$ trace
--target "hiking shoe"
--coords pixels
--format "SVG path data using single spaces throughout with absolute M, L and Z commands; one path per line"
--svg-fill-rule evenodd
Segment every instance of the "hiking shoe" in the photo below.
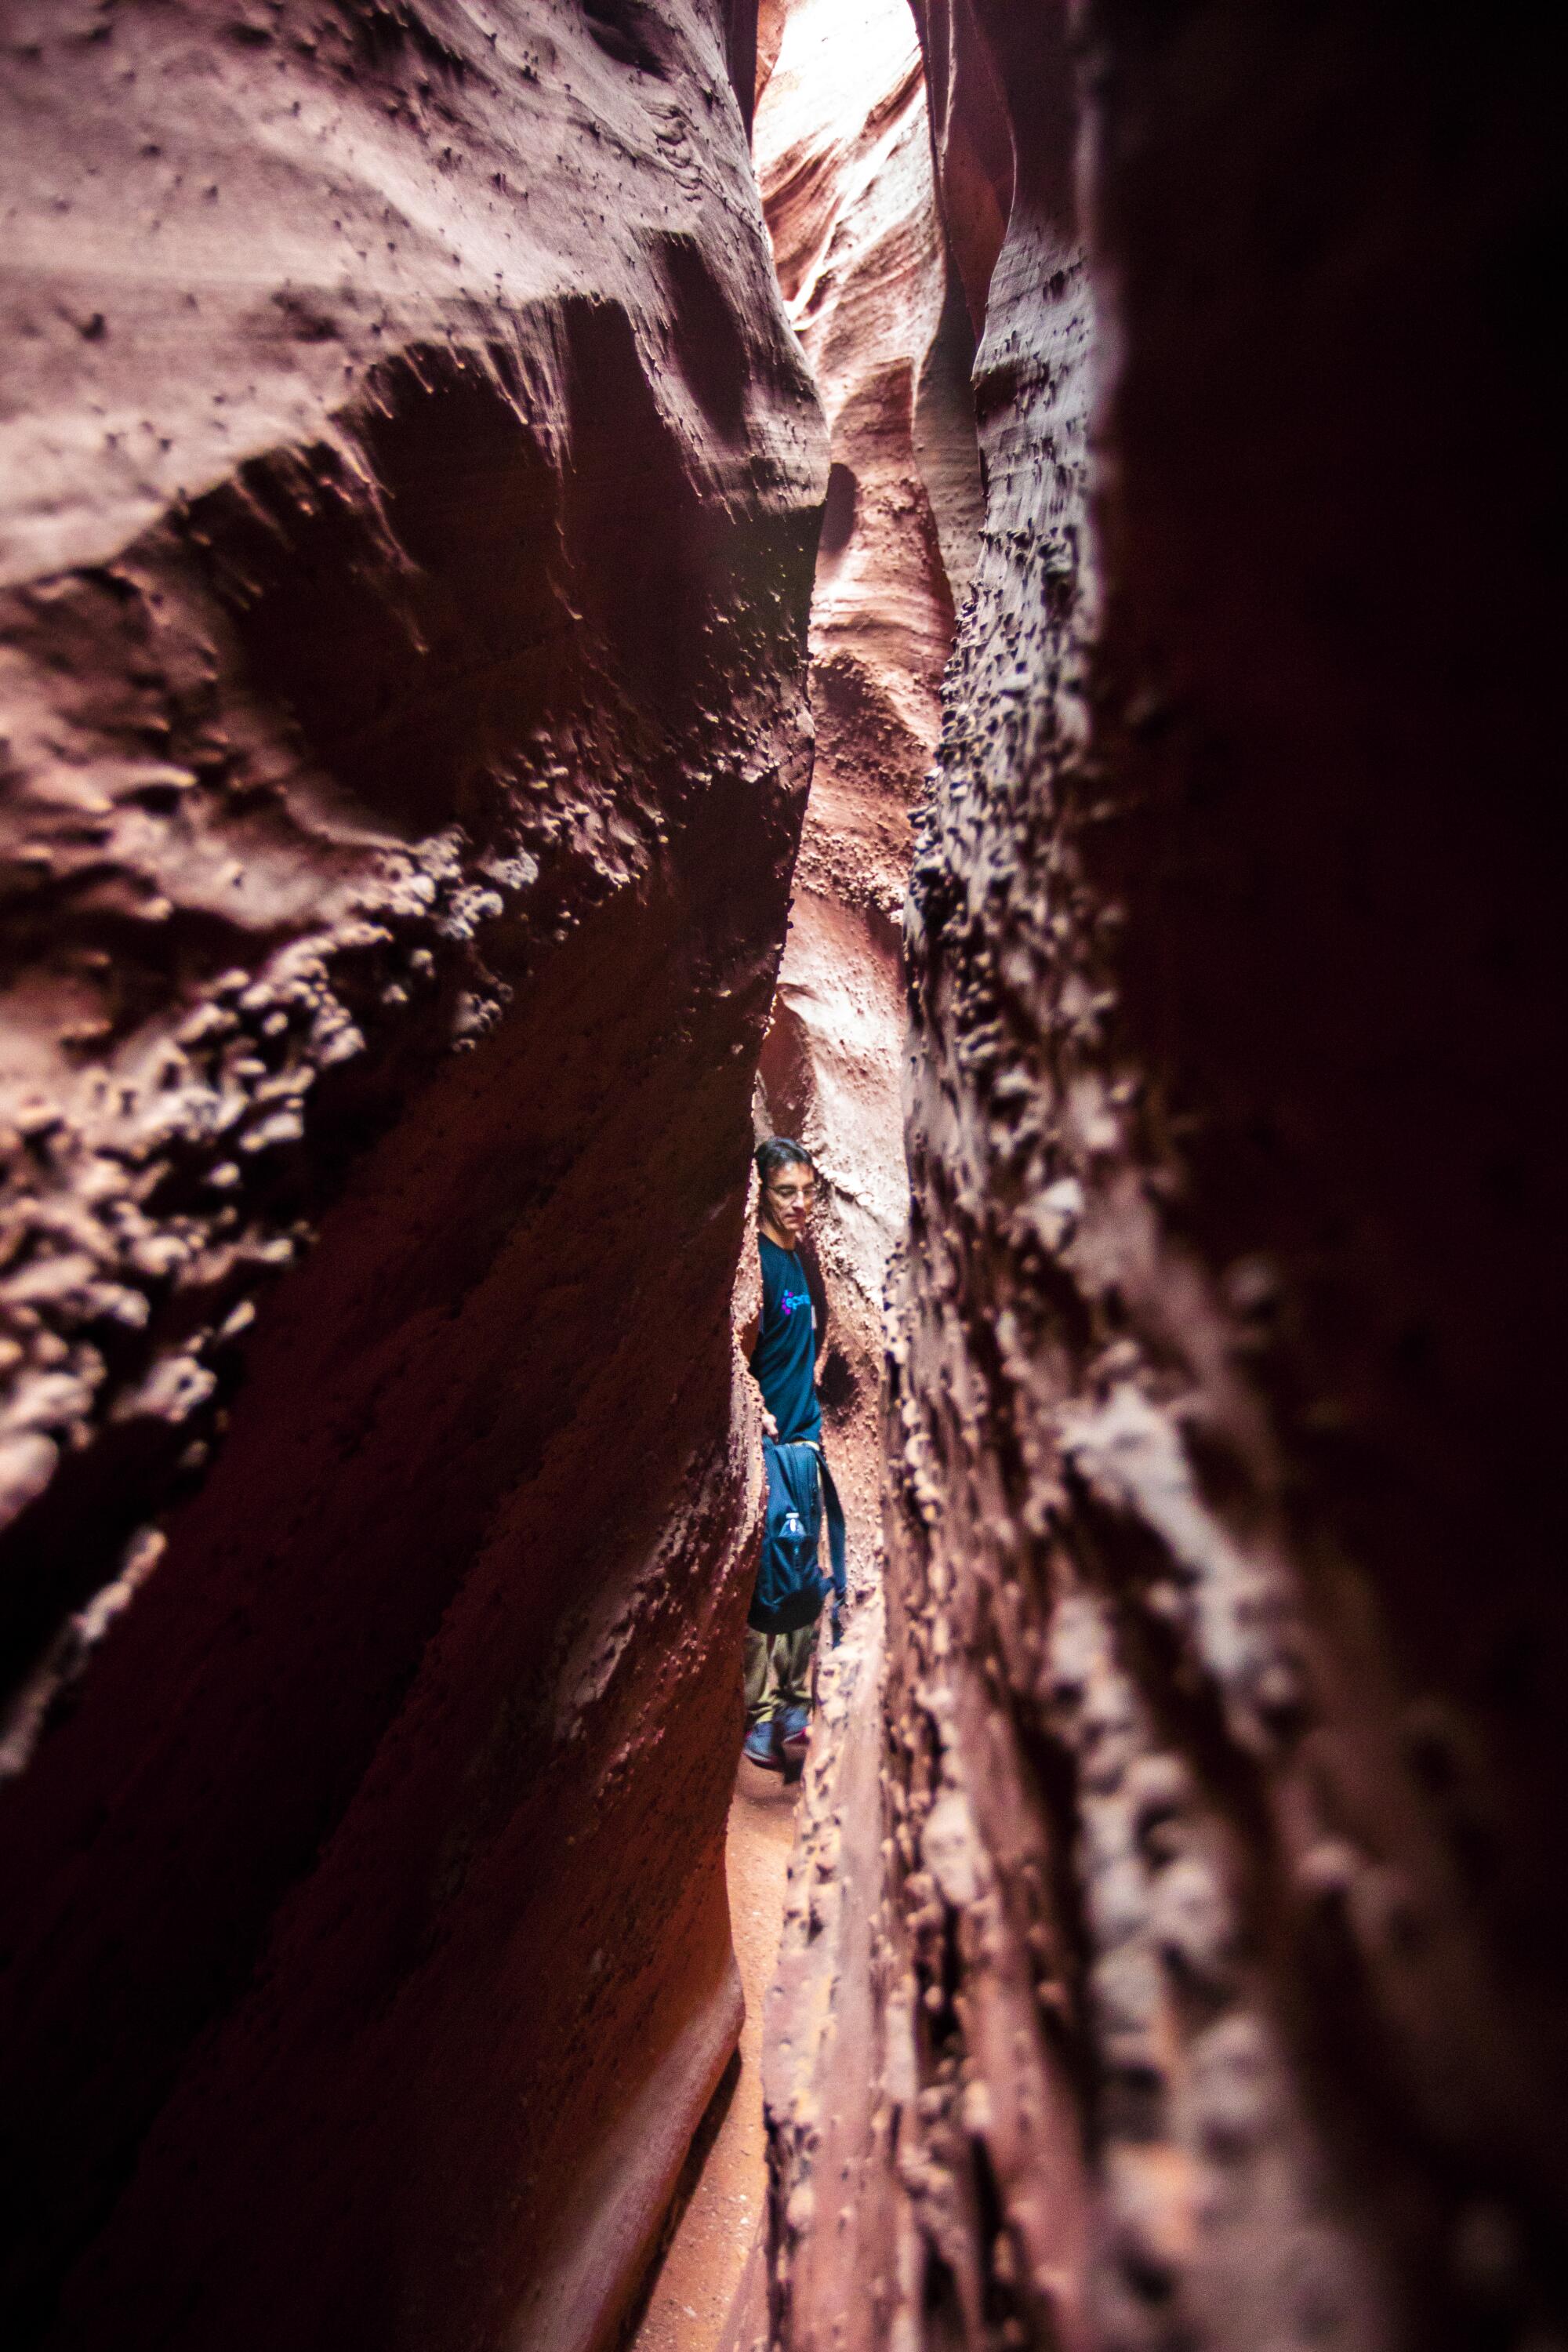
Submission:
M 764 1769 L 777 1772 L 784 1768 L 778 1749 L 774 1722 L 770 1720 L 757 1723 L 748 1732 L 743 1742 L 743 1753 L 747 1759 Z
M 786 1780 L 798 1780 L 804 1769 L 808 1745 L 809 1710 L 803 1706 L 794 1706 L 784 1711 L 780 1722 L 779 1744 L 783 1767 Z

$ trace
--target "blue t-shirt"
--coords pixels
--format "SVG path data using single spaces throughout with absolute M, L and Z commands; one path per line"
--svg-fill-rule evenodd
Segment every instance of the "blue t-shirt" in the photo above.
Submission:
M 822 1427 L 814 1374 L 816 1339 L 814 1307 L 799 1252 L 784 1249 L 759 1234 L 763 1292 L 761 1325 L 751 1368 L 760 1386 L 764 1403 L 776 1420 L 779 1442 L 788 1444 L 818 1439 Z

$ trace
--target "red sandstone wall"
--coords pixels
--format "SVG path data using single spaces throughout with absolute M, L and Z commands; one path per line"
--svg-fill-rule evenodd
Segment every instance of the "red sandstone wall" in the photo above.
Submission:
M 753 1068 L 772 992 L 807 769 L 803 630 L 824 470 L 816 404 L 780 314 L 726 60 L 742 16 L 687 5 L 193 5 L 5 11 L 0 556 L 3 1218 L 5 1786 L 0 1794 L 5 2339 L 20 2347 L 589 2347 L 611 2328 L 737 2023 L 721 1865 L 756 1472 L 728 1334 Z
M 1563 997 L 1544 840 L 1554 726 L 1544 577 L 1562 471 L 1537 345 L 1534 289 L 1562 182 L 1542 36 L 1218 1 L 1172 15 L 1106 1 L 1067 14 L 952 2 L 924 10 L 947 217 L 972 290 L 988 246 L 984 189 L 1007 206 L 975 378 L 989 498 L 976 599 L 950 677 L 938 798 L 920 840 L 908 922 L 916 1065 L 909 1130 L 914 1211 L 893 1345 L 887 1692 L 877 1853 L 858 1748 L 812 1812 L 781 1983 L 803 2064 L 775 2084 L 774 2331 L 779 2345 L 1419 2347 L 1555 2345 L 1564 2324 L 1563 1535 L 1552 1367 L 1562 1319 L 1559 1118 L 1544 1076 Z M 1005 168 L 973 166 L 999 89 L 1013 130 Z
M 832 463 L 812 604 L 810 646 L 816 760 L 777 1001 L 762 1062 L 768 1125 L 805 1141 L 828 1180 L 816 1234 L 835 1310 L 834 1352 L 825 1375 L 830 1447 L 847 1500 L 857 1556 L 869 1552 L 879 1516 L 881 1307 L 886 1261 L 907 1213 L 900 1094 L 905 1017 L 898 919 L 908 878 L 910 810 L 922 792 L 940 727 L 938 688 L 972 554 L 978 488 L 973 424 L 949 397 L 955 323 L 946 309 L 946 259 L 935 208 L 921 57 L 904 0 L 880 0 L 847 14 L 837 0 L 794 0 L 763 12 L 754 156 L 782 291 L 827 413 Z

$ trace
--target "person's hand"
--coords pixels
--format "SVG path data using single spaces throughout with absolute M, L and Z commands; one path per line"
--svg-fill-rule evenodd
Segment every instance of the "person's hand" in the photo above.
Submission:
M 778 1436 L 778 1425 L 775 1418 L 764 1405 L 762 1411 L 762 1423 L 764 1435 L 776 1441 Z

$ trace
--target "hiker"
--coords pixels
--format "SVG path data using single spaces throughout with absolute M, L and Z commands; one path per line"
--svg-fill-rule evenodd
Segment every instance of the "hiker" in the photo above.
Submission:
M 806 1230 L 816 1201 L 816 1175 L 808 1152 L 788 1138 L 763 1141 L 755 1153 L 760 1186 L 758 1220 L 763 1304 L 742 1333 L 742 1345 L 763 1396 L 767 1513 L 757 1580 L 748 1621 L 745 1649 L 746 1755 L 753 1763 L 796 1777 L 804 1762 L 811 1705 L 811 1675 L 826 1587 L 817 1559 L 822 1520 L 826 1516 L 832 1571 L 834 1641 L 845 1596 L 845 1538 L 842 1509 L 823 1454 L 816 1371 L 826 1334 L 826 1299 Z

